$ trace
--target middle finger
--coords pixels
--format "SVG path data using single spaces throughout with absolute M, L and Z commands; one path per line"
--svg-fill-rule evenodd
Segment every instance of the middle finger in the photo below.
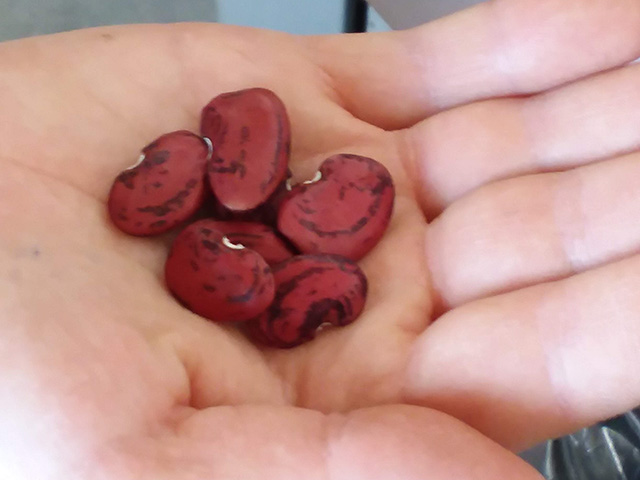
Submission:
M 481 297 L 524 287 L 536 283 L 565 277 L 636 253 L 640 245 L 640 224 L 634 220 L 640 216 L 640 153 L 633 154 L 560 173 L 539 174 L 516 178 L 489 185 L 456 202 L 428 227 L 426 249 L 434 287 L 445 309 Z

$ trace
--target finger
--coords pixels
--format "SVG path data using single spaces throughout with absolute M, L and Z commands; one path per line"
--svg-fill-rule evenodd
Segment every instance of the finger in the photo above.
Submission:
M 565 277 L 635 253 L 640 246 L 640 225 L 633 219 L 640 218 L 640 154 L 635 153 L 627 156 L 564 172 L 520 177 L 489 185 L 456 202 L 430 225 L 427 232 L 426 249 L 434 289 L 443 303 L 442 308 L 450 308 L 480 297 L 513 290 L 541 282 Z
M 432 113 L 475 100 L 493 97 L 529 94 L 547 89 L 578 78 L 632 61 L 640 55 L 640 41 L 636 34 L 640 24 L 640 4 L 633 0 L 618 1 L 613 7 L 609 0 L 496 0 L 482 3 L 469 9 L 410 31 L 358 36 L 318 38 L 313 40 L 318 62 L 328 73 L 345 106 L 357 117 L 388 129 L 398 128 L 410 125 Z
M 123 445 L 118 453 L 124 456 L 111 464 L 137 467 L 154 474 L 153 478 L 181 478 L 187 476 L 215 479 L 239 478 L 248 479 L 255 478 L 329 480 L 425 479 L 425 475 L 434 480 L 454 478 L 480 480 L 499 478 L 540 479 L 539 474 L 521 460 L 481 436 L 470 428 L 446 415 L 420 408 L 391 406 L 353 412 L 345 416 L 332 415 L 326 416 L 309 410 L 265 407 L 220 407 L 197 412 L 180 423 L 175 437 L 159 438 L 150 453 L 136 445 Z
M 585 164 L 600 159 L 632 151 L 640 147 L 640 136 L 634 127 L 640 120 L 640 97 L 635 86 L 640 75 L 640 65 L 634 65 L 599 75 L 531 98 L 494 100 L 464 106 L 432 117 L 407 132 L 408 153 L 415 165 L 425 208 L 433 214 L 439 212 L 441 208 L 478 186 L 496 180 L 529 173 L 561 170 Z
M 640 255 L 629 259 L 605 266 L 565 279 L 470 303 L 448 313 L 431 326 L 415 344 L 406 378 L 406 397 L 416 403 L 438 409 L 457 417 L 511 449 L 520 450 L 546 439 L 563 435 L 634 408 L 640 401 L 640 384 L 633 375 L 640 359 L 640 325 L 637 320 L 640 309 Z

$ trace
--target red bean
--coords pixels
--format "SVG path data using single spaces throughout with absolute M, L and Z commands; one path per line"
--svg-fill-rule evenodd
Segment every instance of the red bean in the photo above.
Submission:
M 117 227 L 132 235 L 151 235 L 163 233 L 191 219 L 192 223 L 175 237 L 165 264 L 165 283 L 175 298 L 195 314 L 216 322 L 244 322 L 251 338 L 268 346 L 290 348 L 312 340 L 323 326 L 342 327 L 354 322 L 364 309 L 368 288 L 367 279 L 356 263 L 379 242 L 389 224 L 394 204 L 395 190 L 391 176 L 385 167 L 371 158 L 348 154 L 334 155 L 323 162 L 315 179 L 290 187 L 292 173 L 288 168 L 291 140 L 291 130 L 285 106 L 275 93 L 264 88 L 252 88 L 223 94 L 212 99 L 201 111 L 201 137 L 185 130 L 168 133 L 145 147 L 140 162 L 118 175 L 111 189 L 108 202 L 109 214 Z
M 318 179 L 295 186 L 288 197 L 281 204 L 278 215 L 278 229 L 304 253 L 331 253 L 345 256 L 353 260 L 358 260 L 368 253 L 378 242 L 388 226 L 393 208 L 395 194 L 391 176 L 385 167 L 373 159 L 355 155 L 340 154 L 325 160 L 319 168 Z
M 254 339 L 269 346 L 284 348 L 297 346 L 314 338 L 317 330 L 322 325 L 328 323 L 338 327 L 348 325 L 360 315 L 365 303 L 367 292 L 367 279 L 356 263 L 346 258 L 335 255 L 301 255 L 292 258 L 274 267 L 273 270 L 276 283 L 276 291 L 274 301 L 264 313 L 247 323 L 247 329 Z
M 255 251 L 260 254 L 269 265 L 274 265 L 282 262 L 294 256 L 295 252 L 291 250 L 272 228 L 266 225 L 255 222 L 233 221 L 214 221 L 211 224 L 225 235 L 233 244 L 240 244 Z
M 266 201 L 254 209 L 243 211 L 233 211 L 226 208 L 213 196 L 207 203 L 207 210 L 213 218 L 223 221 L 241 221 L 262 223 L 269 226 L 276 228 L 277 224 L 277 212 L 281 203 L 289 193 L 287 179 L 291 177 L 291 173 L 288 171 L 286 179 L 280 183 L 276 189 Z
M 108 210 L 113 223 L 121 230 L 131 235 L 144 236 L 159 234 L 167 231 L 188 219 L 201 205 L 205 196 L 206 163 L 209 151 L 207 144 L 198 135 L 182 130 L 163 135 L 142 149 L 141 161 L 118 175 L 113 184 L 108 198 Z
M 265 202 L 285 177 L 287 170 L 290 148 L 290 124 L 284 104 L 272 91 L 262 88 L 254 88 L 223 94 L 213 99 L 202 111 L 201 124 L 201 133 L 212 140 L 214 153 L 209 163 L 208 169 L 209 181 L 216 196 L 223 206 L 234 211 L 250 210 Z
M 219 322 L 240 321 L 252 318 L 262 313 L 271 303 L 274 297 L 274 278 L 270 268 L 261 256 L 252 250 L 232 245 L 212 220 L 201 220 L 189 226 L 177 236 L 173 243 L 165 267 L 165 277 L 168 288 L 189 310 L 208 319 Z

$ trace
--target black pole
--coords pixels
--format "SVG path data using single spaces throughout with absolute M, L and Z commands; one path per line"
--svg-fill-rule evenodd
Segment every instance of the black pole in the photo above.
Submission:
M 365 32 L 367 28 L 368 6 L 367 2 L 364 0 L 345 0 L 345 20 L 344 29 L 345 33 L 350 33 Z

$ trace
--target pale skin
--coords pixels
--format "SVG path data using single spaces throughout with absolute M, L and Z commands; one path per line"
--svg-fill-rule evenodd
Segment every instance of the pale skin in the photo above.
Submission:
M 349 479 L 450 479 L 541 478 L 513 453 L 627 410 L 640 403 L 640 384 L 633 375 L 640 360 L 640 226 L 640 129 L 639 67 L 628 63 L 640 56 L 640 3 L 630 0 L 496 0 L 407 32 L 355 36 L 303 37 L 214 25 L 108 27 L 0 44 L 0 228 L 0 477 L 4 479 Z M 140 148 L 160 134 L 182 128 L 197 130 L 200 108 L 219 93 L 254 86 L 270 87 L 285 100 L 293 126 L 292 167 L 298 180 L 310 179 L 323 158 L 339 151 L 367 155 L 386 163 L 396 182 L 397 202 L 391 226 L 381 244 L 360 263 L 371 281 L 365 314 L 349 328 L 324 332 L 313 343 L 287 352 L 256 347 L 233 327 L 212 324 L 183 309 L 168 295 L 161 276 L 169 239 L 130 238 L 112 228 L 104 203 L 115 174 L 134 163 Z

